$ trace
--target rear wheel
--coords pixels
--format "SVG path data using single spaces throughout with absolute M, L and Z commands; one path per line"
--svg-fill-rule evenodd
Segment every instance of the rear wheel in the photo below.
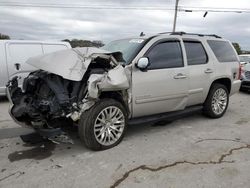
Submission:
M 229 101 L 229 94 L 228 90 L 224 85 L 217 83 L 216 83 L 212 85 L 207 98 L 204 104 L 204 106 L 203 111 L 206 116 L 213 118 L 219 118 L 223 116 L 227 109 Z
M 127 114 L 125 109 L 123 105 L 119 102 L 115 100 L 111 99 L 102 99 L 95 104 L 92 108 L 82 114 L 79 125 L 79 135 L 81 139 L 87 147 L 93 150 L 102 150 L 110 148 L 115 146 L 120 143 L 124 136 L 126 130 L 127 124 Z

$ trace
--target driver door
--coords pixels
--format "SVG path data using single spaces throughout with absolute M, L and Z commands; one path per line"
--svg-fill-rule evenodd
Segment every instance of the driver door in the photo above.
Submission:
M 162 40 L 156 42 L 147 49 L 143 57 L 147 57 L 150 63 L 146 70 L 143 71 L 133 66 L 132 83 L 133 117 L 137 117 L 173 111 L 181 110 L 185 108 L 187 103 L 188 89 L 188 75 L 186 67 L 184 66 L 184 62 L 182 52 L 183 47 L 179 40 L 172 40 L 162 41 Z

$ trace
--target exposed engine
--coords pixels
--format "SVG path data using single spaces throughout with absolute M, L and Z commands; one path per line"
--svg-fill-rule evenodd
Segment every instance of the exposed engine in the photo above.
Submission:
M 11 80 L 8 87 L 12 101 L 14 105 L 12 109 L 11 108 L 11 113 L 17 121 L 22 122 L 34 128 L 54 128 L 60 126 L 66 120 L 68 124 L 70 120 L 69 115 L 80 110 L 79 108 L 83 102 L 84 97 L 86 97 L 87 91 L 87 83 L 88 79 L 91 74 L 102 74 L 106 72 L 110 69 L 110 65 L 106 63 L 98 64 L 93 64 L 89 66 L 88 70 L 81 81 L 74 81 L 65 79 L 58 75 L 46 72 L 41 70 L 33 72 L 25 79 L 23 85 L 23 90 L 18 85 L 18 78 L 16 77 Z
M 10 114 L 15 121 L 22 126 L 27 126 L 36 130 L 41 136 L 55 141 L 69 141 L 65 135 L 61 128 L 78 122 L 81 118 L 83 113 L 94 105 L 102 96 L 107 97 L 107 92 L 118 92 L 124 101 L 128 101 L 127 89 L 129 88 L 129 80 L 125 68 L 121 65 L 124 61 L 120 52 L 109 52 L 102 49 L 92 48 L 74 48 L 31 58 L 25 62 L 39 69 L 31 73 L 24 80 L 22 89 L 19 86 L 17 77 L 12 78 L 7 85 L 7 94 L 11 103 Z

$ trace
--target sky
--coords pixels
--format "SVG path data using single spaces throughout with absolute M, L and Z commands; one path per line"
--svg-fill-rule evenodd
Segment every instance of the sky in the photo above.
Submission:
M 135 7 L 140 8 L 139 10 L 121 9 L 109 9 L 57 8 L 17 7 L 0 6 L 0 32 L 8 35 L 13 39 L 50 40 L 75 39 L 73 38 L 88 40 L 101 40 L 106 43 L 109 41 L 122 38 L 138 36 L 142 31 L 148 35 L 164 32 L 172 31 L 173 24 L 175 0 L 89 0 L 24 0 L 0 0 L 1 6 L 4 2 L 13 3 L 23 3 L 54 4 L 90 6 Z M 188 12 L 178 11 L 176 31 L 182 31 L 195 33 L 216 34 L 221 36 L 234 42 L 238 42 L 243 50 L 250 50 L 250 13 L 233 13 L 209 12 L 205 18 L 203 16 L 206 11 L 198 12 Z M 236 9 L 250 9 L 250 0 L 179 0 L 179 7 L 202 7 Z M 166 10 L 150 10 L 142 9 L 139 7 L 152 7 L 166 7 Z

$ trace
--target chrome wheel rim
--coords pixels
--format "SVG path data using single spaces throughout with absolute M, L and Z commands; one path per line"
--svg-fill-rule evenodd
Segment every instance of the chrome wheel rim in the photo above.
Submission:
M 118 107 L 114 106 L 110 106 L 102 110 L 98 115 L 95 121 L 94 128 L 94 132 L 96 140 L 101 144 L 107 146 L 111 145 L 118 141 L 120 137 L 121 137 L 124 130 L 125 124 L 125 117 L 123 113 Z
M 215 114 L 218 115 L 222 114 L 225 110 L 227 105 L 228 100 L 226 91 L 224 89 L 220 88 L 216 90 L 213 96 L 212 101 L 212 109 Z

